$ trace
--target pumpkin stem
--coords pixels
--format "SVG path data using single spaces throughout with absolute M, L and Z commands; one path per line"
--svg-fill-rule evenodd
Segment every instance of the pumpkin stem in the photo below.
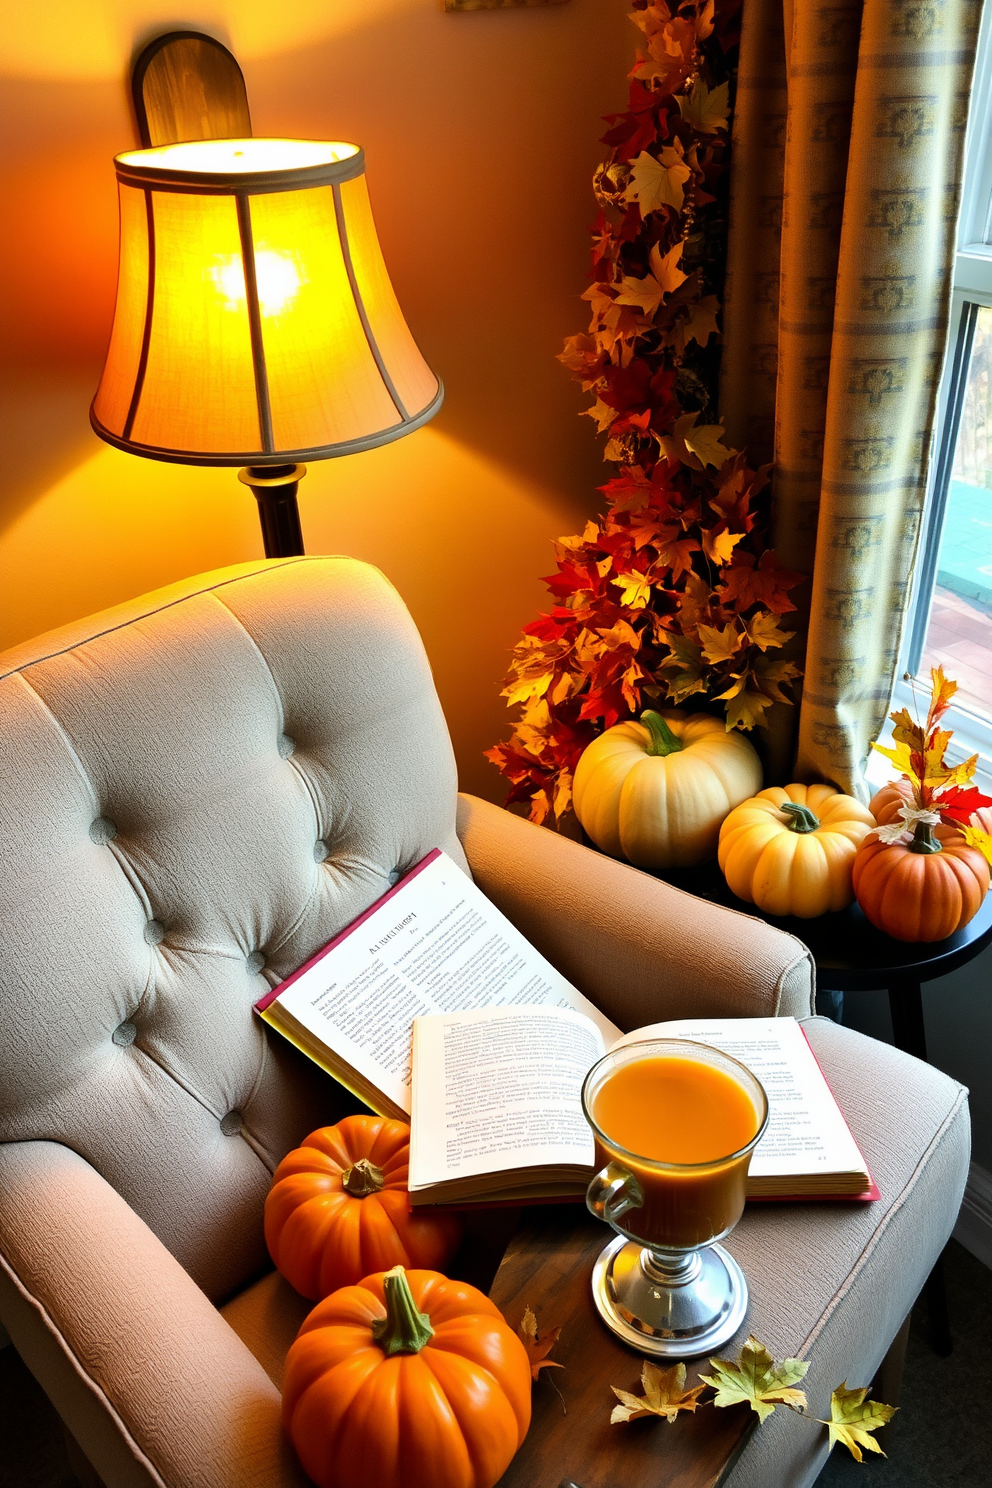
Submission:
M 685 746 L 673 733 L 663 718 L 655 710 L 647 709 L 640 714 L 640 720 L 649 730 L 649 740 L 646 752 L 649 756 L 665 756 L 683 750 Z
M 372 1323 L 372 1335 L 387 1356 L 397 1353 L 418 1353 L 435 1333 L 427 1316 L 416 1308 L 404 1267 L 398 1265 L 385 1273 L 383 1280 L 386 1316 Z
M 792 802 L 785 802 L 780 808 L 790 819 L 788 825 L 790 830 L 800 834 L 804 834 L 817 830 L 821 822 L 807 806 Z
M 342 1186 L 351 1195 L 360 1198 L 379 1192 L 384 1186 L 385 1180 L 383 1170 L 366 1158 L 361 1158 L 342 1173 Z
M 908 850 L 925 855 L 936 853 L 942 851 L 941 844 L 934 834 L 933 824 L 922 821 L 917 821 L 915 826 L 912 840 L 908 844 Z

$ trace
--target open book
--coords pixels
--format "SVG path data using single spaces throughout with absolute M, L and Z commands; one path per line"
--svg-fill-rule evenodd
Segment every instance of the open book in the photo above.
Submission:
M 582 1195 L 595 1167 L 593 1139 L 581 1112 L 580 1089 L 586 1070 L 605 1051 L 600 1029 L 580 1014 L 564 1008 L 505 1008 L 418 1018 L 414 1026 L 413 1111 L 409 1185 L 412 1205 L 492 1203 Z M 801 1027 L 794 1018 L 720 1019 L 678 1019 L 639 1029 L 613 1042 L 613 1047 L 654 1038 L 683 1038 L 720 1048 L 748 1066 L 763 1084 L 769 1101 L 769 1124 L 751 1159 L 747 1188 L 748 1198 L 878 1198 L 878 1192 Z
M 363 914 L 302 967 L 254 1004 L 259 1015 L 379 1114 L 407 1120 L 411 1109 L 412 1027 L 415 1019 L 425 1015 L 507 1006 L 575 1009 L 610 1043 L 621 1031 L 583 997 L 529 942 L 448 856 L 436 848 Z
M 748 1065 L 767 1088 L 771 1110 L 769 1128 L 752 1157 L 748 1193 L 754 1197 L 877 1197 L 871 1178 L 798 1023 L 791 1019 L 686 1019 L 655 1025 L 622 1037 L 619 1030 L 552 966 L 444 853 L 436 849 L 310 961 L 255 1004 L 259 1015 L 379 1114 L 412 1120 L 410 1187 L 412 1204 L 502 1202 L 581 1196 L 594 1168 L 593 1139 L 581 1113 L 580 1088 L 587 1069 L 614 1043 L 649 1037 L 684 1037 L 716 1045 Z

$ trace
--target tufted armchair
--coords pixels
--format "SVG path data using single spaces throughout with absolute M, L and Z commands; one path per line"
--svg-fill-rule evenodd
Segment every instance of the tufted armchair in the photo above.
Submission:
M 252 1001 L 310 956 L 433 846 L 443 846 L 560 969 L 624 1028 L 679 1014 L 811 1014 L 812 969 L 803 945 L 760 922 L 703 903 L 469 796 L 457 801 L 453 756 L 423 649 L 403 603 L 378 571 L 348 559 L 314 558 L 244 565 L 190 580 L 47 635 L 0 657 L 0 1319 L 107 1488 L 288 1488 L 304 1481 L 279 1432 L 282 1358 L 307 1307 L 270 1269 L 262 1239 L 262 1208 L 273 1166 L 309 1130 L 342 1114 L 351 1099 L 251 1015 Z M 731 1241 L 752 1283 L 750 1325 L 780 1354 L 813 1351 L 809 1382 L 818 1408 L 834 1383 L 870 1379 L 954 1224 L 968 1160 L 966 1094 L 936 1070 L 815 1018 L 806 1027 L 883 1190 L 878 1205 L 754 1206 Z M 814 1480 L 824 1453 L 819 1432 L 781 1412 L 748 1444 L 732 1484 L 793 1488 Z

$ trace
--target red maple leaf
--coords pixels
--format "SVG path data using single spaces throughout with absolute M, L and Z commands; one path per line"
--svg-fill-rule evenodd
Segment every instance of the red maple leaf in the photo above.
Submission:
M 965 825 L 969 824 L 972 814 L 983 807 L 992 806 L 992 797 L 985 795 L 973 786 L 966 787 L 952 786 L 942 792 L 937 799 L 936 804 L 943 818 Z

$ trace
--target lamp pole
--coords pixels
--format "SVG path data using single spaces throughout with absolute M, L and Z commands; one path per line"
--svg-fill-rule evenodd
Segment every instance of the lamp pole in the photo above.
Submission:
M 257 501 L 266 558 L 299 556 L 305 553 L 297 501 L 298 482 L 306 473 L 306 466 L 301 463 L 276 466 L 242 468 L 238 473 L 238 479 L 250 488 Z

